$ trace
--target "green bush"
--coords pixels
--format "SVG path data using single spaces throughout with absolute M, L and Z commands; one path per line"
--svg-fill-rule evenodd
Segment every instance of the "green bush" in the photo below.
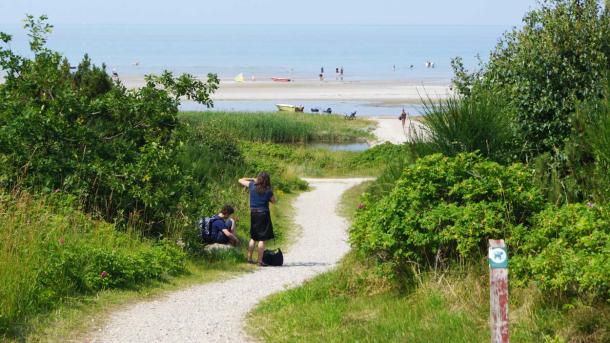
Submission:
M 358 212 L 350 234 L 352 244 L 363 254 L 371 256 L 400 270 L 411 263 L 434 266 L 448 259 L 471 259 L 481 257 L 487 249 L 487 239 L 509 236 L 512 229 L 526 224 L 531 215 L 542 208 L 543 200 L 541 194 L 531 183 L 532 174 L 522 165 L 516 164 L 505 167 L 471 153 L 449 157 L 435 154 L 417 160 L 415 164 L 407 167 L 391 192 L 378 201 L 371 201 L 365 197 L 363 207 Z
M 604 74 L 610 65 L 610 18 L 608 4 L 603 5 L 597 0 L 547 0 L 542 2 L 541 7 L 532 11 L 524 17 L 524 26 L 506 34 L 490 57 L 488 64 L 479 72 L 480 78 L 470 79 L 461 77 L 461 81 L 470 82 L 474 84 L 469 93 L 476 94 L 480 91 L 491 92 L 496 96 L 507 100 L 514 109 L 514 117 L 521 140 L 524 155 L 530 157 L 542 152 L 553 152 L 555 148 L 560 148 L 570 133 L 571 125 L 570 117 L 578 100 L 596 98 L 602 89 Z
M 180 199 L 179 203 L 184 214 L 190 217 L 196 214 L 210 213 L 218 210 L 226 199 L 211 191 L 219 185 L 224 183 L 227 189 L 236 182 L 236 178 L 243 176 L 246 162 L 235 139 L 230 133 L 213 128 L 194 125 L 184 124 L 177 133 L 182 144 L 177 150 L 176 160 L 182 173 L 182 177 L 178 191 Z
M 557 205 L 590 201 L 594 201 L 598 203 L 607 203 L 610 198 L 610 177 L 607 171 L 610 165 L 610 80 L 608 78 L 602 92 L 603 96 L 578 103 L 573 117 L 571 134 L 561 149 L 557 149 L 552 153 L 545 153 L 537 156 L 530 160 L 530 164 L 535 170 L 536 185 L 543 191 L 549 202 Z
M 578 144 L 581 151 L 581 166 L 592 170 L 590 170 L 587 176 L 594 179 L 588 184 L 592 187 L 588 188 L 590 197 L 600 202 L 608 203 L 610 200 L 610 176 L 608 172 L 610 165 L 610 76 L 607 76 L 602 98 L 592 99 L 582 103 L 578 106 L 576 111 L 573 140 Z
M 590 204 L 570 204 L 560 207 L 550 207 L 534 217 L 531 228 L 517 228 L 513 233 L 509 244 L 517 248 L 511 262 L 511 271 L 515 273 L 517 284 L 526 286 L 531 280 L 542 290 L 571 295 L 582 294 L 592 294 L 602 299 L 610 299 L 610 212 L 606 207 Z
M 350 162 L 351 165 L 355 167 L 372 167 L 385 164 L 389 164 L 395 161 L 411 157 L 410 156 L 410 151 L 406 144 L 394 144 L 387 142 L 374 146 L 356 155 Z
M 374 180 L 367 190 L 369 197 L 369 201 L 379 199 L 388 193 L 393 189 L 396 182 L 401 175 L 406 166 L 414 161 L 414 155 L 412 147 L 413 143 L 408 143 L 400 145 L 393 144 L 386 142 L 375 146 L 357 155 L 349 161 L 352 168 L 361 167 L 381 167 L 382 171 L 378 177 Z
M 11 195 L 0 193 L 0 284 L 0 337 L 20 331 L 27 318 L 51 309 L 66 299 L 85 294 L 93 294 L 101 289 L 122 288 L 136 288 L 143 284 L 183 272 L 186 265 L 186 255 L 179 247 L 165 240 L 155 243 L 142 240 L 136 235 L 117 231 L 114 225 L 95 220 L 74 208 L 74 199 L 62 194 L 55 194 L 47 197 L 35 198 L 27 194 Z
M 38 20 L 30 16 L 26 22 L 30 32 L 33 59 L 15 55 L 10 49 L 10 36 L 0 33 L 0 68 L 6 75 L 0 90 L 0 185 L 7 189 L 26 188 L 36 191 L 52 191 L 58 189 L 79 196 L 86 211 L 99 214 L 109 221 L 123 224 L 137 219 L 145 228 L 162 234 L 163 224 L 168 217 L 178 212 L 178 191 L 183 174 L 175 160 L 176 147 L 180 145 L 174 134 L 179 124 L 177 117 L 179 97 L 185 95 L 209 105 L 209 94 L 215 90 L 218 82 L 214 75 L 209 75 L 207 84 L 186 75 L 175 78 L 168 71 L 159 77 L 147 76 L 147 82 L 142 88 L 129 90 L 118 82 L 113 82 L 103 67 L 93 66 L 86 55 L 75 71 L 71 71 L 69 62 L 58 53 L 45 48 L 46 35 L 52 27 L 45 23 L 45 16 Z

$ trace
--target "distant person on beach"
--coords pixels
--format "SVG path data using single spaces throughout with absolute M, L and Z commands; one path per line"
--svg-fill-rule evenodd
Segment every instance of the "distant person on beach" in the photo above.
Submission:
M 320 74 L 324 74 L 324 67 L 322 66 L 320 70 Z
M 343 80 L 344 70 L 342 66 L 341 65 L 340 72 L 340 79 Z
M 230 205 L 225 205 L 217 215 L 212 218 L 211 231 L 212 237 L 215 243 L 236 245 L 239 244 L 239 240 L 236 235 L 235 226 L 235 220 L 231 218 L 234 212 L 234 208 Z
M 323 81 L 324 78 L 323 73 L 320 73 L 319 76 L 319 80 L 322 81 Z
M 403 131 L 404 131 L 406 119 L 407 118 L 407 114 L 404 108 L 403 108 L 401 113 L 398 119 L 401 120 L 402 124 Z
M 276 199 L 273 193 L 269 174 L 265 172 L 260 172 L 256 178 L 240 178 L 239 183 L 243 186 L 248 188 L 249 192 L 251 221 L 250 232 L 250 239 L 248 247 L 248 263 L 255 263 L 252 257 L 256 242 L 258 242 L 258 266 L 267 266 L 263 261 L 263 256 L 265 248 L 265 241 L 274 238 L 273 228 L 270 215 L 269 203 L 275 203 Z

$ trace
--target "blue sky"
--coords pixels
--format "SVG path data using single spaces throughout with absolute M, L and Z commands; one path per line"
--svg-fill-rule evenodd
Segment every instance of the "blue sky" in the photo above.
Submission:
M 394 24 L 419 25 L 423 24 L 518 25 L 526 11 L 536 6 L 536 0 L 325 0 L 221 0 L 217 1 L 201 0 L 144 1 L 140 0 L 1 0 L 0 5 L 0 23 L 19 23 L 26 13 L 37 15 L 47 14 L 52 24 L 83 23 L 105 23 L 172 24 L 189 23 L 228 24 L 233 23 L 252 24 Z

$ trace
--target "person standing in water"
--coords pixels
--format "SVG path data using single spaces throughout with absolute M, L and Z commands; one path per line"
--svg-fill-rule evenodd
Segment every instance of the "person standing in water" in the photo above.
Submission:
M 274 238 L 273 227 L 270 216 L 269 203 L 275 203 L 276 199 L 273 193 L 269 174 L 265 172 L 260 172 L 256 178 L 240 178 L 239 183 L 243 186 L 248 188 L 249 192 L 251 220 L 250 235 L 251 238 L 248 247 L 248 263 L 255 263 L 252 257 L 255 245 L 258 241 L 258 254 L 257 258 L 259 266 L 267 266 L 263 261 L 263 256 L 265 248 L 265 241 Z

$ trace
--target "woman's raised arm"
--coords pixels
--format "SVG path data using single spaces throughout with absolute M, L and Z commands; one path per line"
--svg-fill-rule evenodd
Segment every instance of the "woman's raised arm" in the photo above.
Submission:
M 250 182 L 254 180 L 255 179 L 249 178 L 240 178 L 238 181 L 242 186 L 247 187 L 249 186 Z

